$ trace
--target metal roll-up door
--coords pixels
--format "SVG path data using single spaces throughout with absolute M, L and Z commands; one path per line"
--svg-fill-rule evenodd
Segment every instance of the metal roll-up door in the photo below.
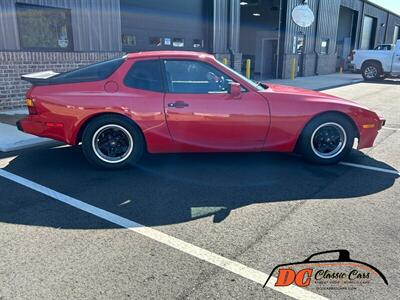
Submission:
M 160 50 L 183 50 L 208 51 L 209 47 L 208 34 L 211 17 L 210 15 L 212 8 L 209 1 L 205 0 L 145 0 L 121 0 L 121 16 L 122 42 L 123 50 L 128 52 L 137 51 Z

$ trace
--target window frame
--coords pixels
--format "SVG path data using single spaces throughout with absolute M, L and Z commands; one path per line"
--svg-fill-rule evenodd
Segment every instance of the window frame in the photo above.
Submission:
M 15 5 L 15 9 L 17 26 L 19 46 L 21 50 L 25 51 L 40 52 L 74 52 L 74 45 L 72 24 L 71 9 L 62 7 L 56 7 L 44 5 L 16 2 Z M 43 47 L 23 47 L 21 32 L 21 23 L 20 18 L 18 12 L 18 7 L 23 8 L 37 8 L 43 10 L 57 10 L 65 12 L 68 21 L 67 24 L 67 36 L 71 38 L 68 40 L 69 44 L 66 48 L 58 47 L 59 48 Z
M 199 93 L 193 92 L 187 93 L 175 92 L 171 92 L 169 89 L 168 79 L 166 75 L 166 67 L 164 62 L 167 61 L 185 61 L 194 62 L 198 63 L 203 64 L 216 70 L 223 74 L 233 82 L 236 82 L 240 84 L 242 89 L 242 92 L 248 92 L 247 88 L 242 85 L 242 83 L 241 83 L 236 80 L 230 75 L 225 72 L 219 68 L 207 62 L 200 60 L 193 59 L 187 58 L 161 58 L 160 60 L 162 69 L 162 73 L 164 81 L 164 89 L 165 93 L 170 94 L 176 94 L 180 95 L 185 94 L 208 95 L 219 95 L 217 94 L 224 95 L 229 94 L 229 91 L 223 92 L 225 91 L 217 92 L 218 91 L 205 93 L 197 92 Z
M 122 80 L 123 86 L 127 88 L 132 89 L 143 91 L 157 93 L 161 93 L 165 94 L 166 92 L 166 83 L 163 69 L 162 64 L 162 60 L 159 58 L 148 58 L 144 59 L 138 59 L 133 61 L 124 75 Z M 154 61 L 158 63 L 160 74 L 161 91 L 157 91 L 135 87 L 130 86 L 126 84 L 126 77 L 127 79 L 129 73 L 136 64 L 140 62 L 144 62 L 147 61 Z

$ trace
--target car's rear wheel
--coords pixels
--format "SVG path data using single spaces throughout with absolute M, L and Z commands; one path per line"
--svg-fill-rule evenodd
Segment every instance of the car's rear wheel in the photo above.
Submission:
M 338 114 L 326 114 L 312 120 L 304 129 L 300 138 L 300 150 L 306 159 L 311 162 L 321 164 L 335 164 L 342 160 L 352 149 L 356 135 L 355 130 L 351 122 L 345 117 Z
M 383 79 L 382 74 L 381 66 L 377 63 L 371 62 L 372 63 L 367 63 L 363 65 L 362 70 L 362 75 L 365 81 L 374 81 L 378 80 Z
M 136 164 L 142 156 L 144 151 L 144 141 L 140 129 L 124 117 L 105 116 L 94 119 L 88 124 L 83 133 L 82 140 L 82 147 L 84 155 L 91 164 L 103 168 L 114 169 Z

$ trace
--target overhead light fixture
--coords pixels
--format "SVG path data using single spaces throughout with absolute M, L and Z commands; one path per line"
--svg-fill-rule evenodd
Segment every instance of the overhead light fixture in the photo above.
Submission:
M 260 13 L 253 13 L 253 16 L 258 17 L 262 16 L 261 15 Z
M 240 5 L 243 6 L 248 5 L 248 2 L 242 1 L 241 0 Z

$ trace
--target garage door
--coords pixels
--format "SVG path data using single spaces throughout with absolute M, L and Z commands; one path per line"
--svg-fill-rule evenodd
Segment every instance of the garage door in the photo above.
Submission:
M 209 45 L 209 26 L 212 15 L 211 1 L 197 0 L 145 0 L 121 0 L 121 14 L 122 40 L 123 50 L 129 52 L 135 51 L 158 50 L 183 50 L 208 51 Z

